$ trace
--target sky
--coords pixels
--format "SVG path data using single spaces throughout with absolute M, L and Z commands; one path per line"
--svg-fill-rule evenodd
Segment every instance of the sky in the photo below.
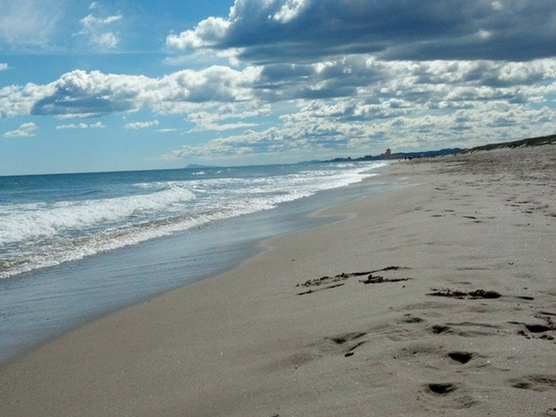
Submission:
M 554 0 L 234 0 L 108 0 L 100 1 L 64 0 L 0 0 L 0 175 L 8 175 L 180 168 L 188 164 L 239 165 L 292 162 L 383 153 L 387 147 L 394 152 L 473 146 L 556 133 L 556 4 Z

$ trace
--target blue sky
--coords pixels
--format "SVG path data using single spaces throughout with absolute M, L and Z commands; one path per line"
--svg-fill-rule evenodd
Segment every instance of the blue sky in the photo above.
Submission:
M 462 147 L 556 133 L 556 10 L 553 0 L 238 0 L 138 1 L 0 0 L 0 175 L 168 168 L 176 168 L 192 163 L 228 165 L 292 162 L 308 159 L 379 154 L 388 146 L 398 152 L 458 146 Z

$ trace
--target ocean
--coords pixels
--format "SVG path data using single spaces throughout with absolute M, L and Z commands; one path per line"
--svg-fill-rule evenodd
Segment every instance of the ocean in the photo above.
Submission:
M 90 319 L 230 267 L 247 255 L 248 244 L 258 239 L 317 224 L 325 220 L 306 217 L 310 211 L 379 191 L 381 184 L 370 184 L 364 180 L 377 174 L 385 162 L 311 163 L 304 164 L 148 171 L 0 177 L 0 364 L 29 348 Z

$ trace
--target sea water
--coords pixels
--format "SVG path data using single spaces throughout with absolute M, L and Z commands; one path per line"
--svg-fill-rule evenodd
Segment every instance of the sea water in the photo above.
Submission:
M 180 233 L 218 221 L 273 208 L 281 203 L 310 196 L 320 191 L 344 186 L 360 181 L 373 174 L 372 168 L 380 164 L 311 164 L 170 170 L 156 171 L 0 177 L 0 279 L 36 269 L 47 267 L 165 236 Z
M 374 175 L 384 162 L 352 163 L 315 163 L 284 165 L 148 171 L 0 177 L 0 363 L 29 347 L 47 339 L 89 319 L 226 268 L 241 258 L 240 244 L 307 225 L 296 214 L 345 200 L 353 186 Z M 359 193 L 365 194 L 370 190 L 360 189 Z

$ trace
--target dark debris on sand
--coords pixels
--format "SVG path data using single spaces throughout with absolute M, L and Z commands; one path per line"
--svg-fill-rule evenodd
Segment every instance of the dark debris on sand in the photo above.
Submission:
M 446 289 L 432 289 L 433 292 L 427 295 L 462 299 L 496 299 L 501 297 L 501 294 L 495 291 L 491 291 L 480 289 L 469 292 L 465 291 Z
M 365 284 L 376 284 L 390 282 L 398 282 L 407 281 L 411 279 L 412 278 L 403 278 L 391 279 L 387 279 L 381 276 L 373 276 L 374 275 L 370 274 L 367 279 L 359 281 Z
M 362 272 L 342 273 L 333 277 L 325 276 L 316 279 L 308 280 L 305 282 L 297 285 L 297 287 L 312 287 L 326 285 L 336 282 L 344 281 L 352 277 L 362 276 L 367 275 L 371 278 L 373 273 L 389 271 L 401 269 L 403 267 L 395 266 L 390 266 L 385 268 L 377 270 Z M 381 276 L 376 278 L 382 278 Z
M 521 330 L 516 333 L 528 339 L 537 339 L 551 341 L 555 341 L 556 331 L 556 325 L 550 316 L 554 314 L 545 312 L 542 312 L 534 317 L 544 320 L 546 324 L 535 324 L 516 322 L 508 322 L 510 323 L 524 326 L 526 330 Z
M 358 277 L 368 275 L 366 279 L 359 281 L 365 284 L 376 284 L 381 283 L 407 281 L 412 278 L 399 278 L 387 279 L 381 276 L 373 276 L 376 272 L 396 271 L 400 269 L 408 269 L 400 266 L 390 266 L 385 268 L 371 271 L 347 273 L 342 273 L 333 277 L 325 276 L 319 278 L 306 281 L 297 285 L 296 287 L 301 287 L 308 288 L 310 290 L 299 293 L 298 295 L 310 294 L 320 290 L 335 288 L 344 285 L 343 282 L 352 277 Z M 322 288 L 311 289 L 315 287 L 320 287 Z

